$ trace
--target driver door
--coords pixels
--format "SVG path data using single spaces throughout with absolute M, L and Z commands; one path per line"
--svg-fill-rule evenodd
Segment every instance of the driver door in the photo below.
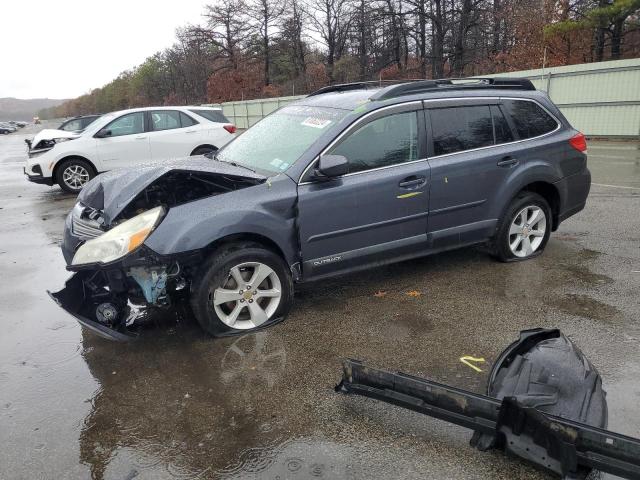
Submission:
M 100 138 L 96 138 L 97 153 L 101 162 L 103 170 L 109 170 L 120 167 L 134 166 L 149 161 L 151 157 L 149 139 L 144 127 L 145 112 L 133 112 L 122 116 L 114 120 L 101 129 L 100 132 L 109 131 L 110 135 Z
M 303 275 L 308 279 L 350 270 L 366 265 L 396 260 L 404 256 L 408 257 L 426 248 L 429 183 L 430 171 L 425 152 L 424 115 L 419 101 L 374 112 L 357 122 L 339 137 L 323 154 L 345 156 L 349 164 L 349 174 L 323 181 L 313 178 L 314 164 L 304 174 L 298 188 L 299 231 L 303 262 Z

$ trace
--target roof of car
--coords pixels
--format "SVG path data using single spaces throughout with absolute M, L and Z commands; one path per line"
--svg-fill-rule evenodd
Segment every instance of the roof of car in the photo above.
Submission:
M 209 110 L 222 111 L 221 107 L 202 106 L 194 105 L 181 105 L 179 106 L 158 106 L 142 107 L 127 109 L 122 109 L 124 110 L 110 112 L 110 114 L 118 115 L 131 112 L 147 111 L 160 110 L 183 109 L 190 110 L 194 109 L 199 110 Z
M 298 105 L 312 106 L 351 110 L 366 104 L 375 109 L 380 103 L 391 104 L 427 99 L 467 98 L 472 97 L 498 97 L 503 96 L 528 97 L 541 95 L 528 79 L 502 78 L 497 80 L 491 79 L 461 79 L 427 80 L 404 82 L 382 85 L 375 82 L 361 82 L 325 87 L 294 103 Z M 461 83 L 455 83 L 450 80 L 459 80 Z

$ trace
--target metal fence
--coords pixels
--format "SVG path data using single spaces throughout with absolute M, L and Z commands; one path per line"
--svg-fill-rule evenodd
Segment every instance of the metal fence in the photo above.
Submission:
M 522 71 L 493 75 L 518 77 L 531 79 L 538 89 L 547 91 L 552 99 L 560 108 L 563 113 L 577 129 L 590 136 L 633 137 L 640 137 L 640 59 L 622 60 Z M 286 104 L 304 96 L 283 97 L 225 103 L 221 104 L 224 114 L 240 128 L 247 128 L 265 116 Z

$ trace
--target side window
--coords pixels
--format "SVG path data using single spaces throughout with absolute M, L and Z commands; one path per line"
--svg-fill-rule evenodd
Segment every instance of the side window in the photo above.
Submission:
M 212 122 L 221 123 L 230 123 L 226 116 L 225 117 L 221 110 L 207 109 L 191 109 L 190 111 L 199 115 L 207 119 Z
M 106 128 L 111 131 L 111 137 L 143 133 L 144 131 L 144 112 L 135 112 L 120 117 L 109 124 Z
M 435 156 L 493 145 L 494 141 L 493 124 L 489 106 L 466 106 L 462 107 L 455 107 L 435 109 L 430 110 Z
M 181 126 L 184 127 L 188 127 L 197 124 L 197 122 L 189 116 L 182 112 L 180 112 L 180 116 Z
M 77 119 L 66 122 L 61 128 L 61 130 L 68 131 L 74 131 L 82 129 L 83 127 L 80 119 Z
M 418 152 L 417 112 L 410 112 L 394 114 L 369 122 L 349 135 L 329 152 L 335 155 L 343 155 L 349 160 L 349 173 L 372 169 L 416 160 Z
M 497 105 L 493 105 L 490 107 L 493 120 L 494 131 L 495 139 L 495 143 L 498 144 L 510 142 L 514 140 L 512 131 L 511 130 L 506 119 L 500 109 Z
M 87 118 L 83 118 L 81 121 L 81 125 L 84 130 L 88 125 L 89 125 L 95 121 L 98 117 L 89 117 Z
M 531 101 L 517 100 L 502 100 L 505 110 L 512 120 L 521 139 L 525 139 L 539 136 L 552 131 L 556 129 L 557 123 L 546 111 L 537 104 Z
M 172 129 L 181 128 L 181 124 L 179 112 L 171 110 L 165 111 L 154 111 L 150 112 L 151 124 L 151 131 L 159 131 Z

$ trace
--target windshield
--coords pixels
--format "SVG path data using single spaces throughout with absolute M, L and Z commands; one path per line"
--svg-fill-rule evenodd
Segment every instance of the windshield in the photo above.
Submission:
M 239 164 L 255 170 L 276 173 L 283 172 L 296 162 L 301 155 L 328 129 L 346 115 L 348 111 L 329 108 L 298 106 L 286 106 L 257 123 L 220 151 L 216 158 L 220 160 Z

